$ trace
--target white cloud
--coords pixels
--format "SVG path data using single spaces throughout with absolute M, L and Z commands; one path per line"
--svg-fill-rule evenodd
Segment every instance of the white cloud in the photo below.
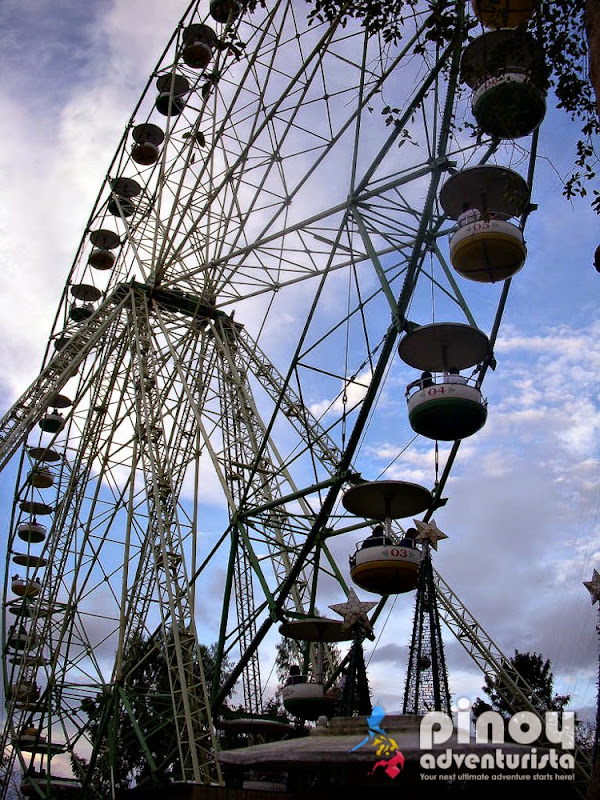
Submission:
M 312 414 L 318 419 L 329 413 L 334 413 L 338 415 L 356 408 L 366 394 L 372 374 L 370 368 L 363 371 L 354 378 L 346 379 L 341 382 L 339 391 L 335 398 L 327 399 L 311 404 L 309 408 Z

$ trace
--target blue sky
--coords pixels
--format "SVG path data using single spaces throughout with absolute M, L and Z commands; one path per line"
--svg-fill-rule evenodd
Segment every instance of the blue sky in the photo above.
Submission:
M 490 415 L 485 429 L 464 444 L 447 490 L 451 502 L 435 516 L 439 526 L 449 535 L 435 558 L 436 567 L 502 649 L 538 650 L 552 659 L 560 691 L 573 692 L 576 705 L 590 705 L 595 699 L 597 667 L 596 618 L 582 583 L 600 563 L 598 501 L 600 415 L 597 376 L 600 363 L 598 306 L 599 276 L 592 267 L 593 253 L 600 240 L 598 219 L 581 200 L 569 202 L 561 196 L 561 179 L 568 171 L 578 129 L 561 115 L 551 110 L 542 128 L 533 200 L 540 207 L 530 218 L 526 233 L 529 254 L 526 265 L 514 281 L 496 351 L 498 369 L 485 380 Z M 135 103 L 156 60 L 187 4 L 123 0 L 81 3 L 5 2 L 0 6 L 1 132 L 0 174 L 3 187 L 0 226 L 5 284 L 0 297 L 1 355 L 0 398 L 4 411 L 36 375 L 63 285 L 101 181 Z M 373 691 L 390 708 L 400 705 L 412 613 L 412 595 L 398 598 L 393 616 L 370 660 Z M 384 468 L 398 448 L 390 433 L 397 419 L 405 416 L 404 389 L 410 371 L 397 364 L 388 378 L 381 401 L 378 428 L 360 458 L 367 478 Z M 452 692 L 474 698 L 483 682 L 457 644 L 449 638 L 447 647 Z M 386 474 L 431 484 L 432 444 L 424 441 Z M 479 311 L 485 318 L 490 296 L 484 288 L 471 287 Z M 0 488 L 6 520 L 12 489 L 10 477 L 3 476 Z M 341 559 L 353 548 L 337 539 L 334 546 Z

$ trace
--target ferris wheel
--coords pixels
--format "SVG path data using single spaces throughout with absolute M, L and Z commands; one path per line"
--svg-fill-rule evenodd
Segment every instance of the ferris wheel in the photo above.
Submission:
M 349 515 L 340 504 L 343 491 L 373 477 L 367 451 L 379 437 L 377 403 L 393 382 L 414 383 L 405 414 L 393 418 L 396 451 L 419 446 L 417 436 L 454 443 L 439 476 L 433 469 L 423 509 L 429 513 L 442 503 L 442 492 L 460 440 L 483 426 L 487 412 L 480 385 L 493 360 L 493 346 L 512 275 L 525 263 L 524 223 L 529 209 L 533 154 L 523 176 L 512 168 L 517 136 L 520 161 L 543 116 L 543 94 L 512 63 L 501 83 L 480 80 L 481 66 L 496 45 L 474 45 L 460 72 L 465 26 L 477 23 L 459 1 L 451 10 L 464 24 L 455 40 L 441 44 L 431 40 L 429 10 L 415 10 L 397 46 L 350 23 L 307 21 L 306 12 L 291 0 L 277 0 L 251 12 L 234 0 L 191 3 L 142 93 L 103 183 L 65 286 L 40 375 L 0 423 L 2 466 L 21 448 L 4 590 L 5 691 L 9 710 L 4 738 L 37 794 L 84 783 L 102 759 L 117 759 L 122 718 L 146 765 L 143 776 L 173 763 L 177 780 L 208 781 L 217 777 L 210 710 L 222 704 L 238 679 L 247 712 L 262 709 L 261 651 L 280 622 L 313 617 L 332 599 L 346 597 L 349 571 L 338 557 L 339 541 L 378 519 L 377 514 Z M 177 736 L 157 753 L 161 722 L 143 720 L 136 675 L 155 650 L 164 664 L 164 715 L 172 719 Z M 516 130 L 498 130 L 497 108 L 511 87 L 530 99 L 531 118 L 515 115 Z M 463 416 L 439 427 L 439 408 L 448 398 L 440 377 L 451 369 L 472 370 L 449 398 Z M 198 648 L 216 640 L 214 680 L 208 683 Z M 471 120 L 470 98 L 473 87 L 480 133 L 470 137 L 460 119 Z M 225 683 L 218 680 L 226 658 L 235 664 Z

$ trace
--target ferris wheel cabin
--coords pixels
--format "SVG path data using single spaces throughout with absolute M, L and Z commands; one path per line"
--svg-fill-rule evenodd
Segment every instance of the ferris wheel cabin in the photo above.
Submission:
M 35 704 L 35 702 L 40 698 L 40 690 L 36 683 L 32 681 L 23 680 L 19 682 L 12 684 L 9 689 L 9 695 L 14 701 L 18 708 L 28 707 Z
M 191 24 L 184 31 L 183 40 L 182 58 L 186 65 L 193 69 L 205 69 L 210 62 L 214 48 L 217 43 L 217 37 L 213 29 L 206 25 L 202 24 Z
M 132 137 L 134 141 L 131 152 L 132 159 L 137 163 L 143 166 L 151 165 L 157 162 L 160 154 L 160 146 L 163 142 L 165 137 L 161 128 L 156 125 L 149 123 L 144 123 L 136 126 L 132 132 Z
M 24 541 L 31 543 L 39 543 L 45 540 L 47 530 L 45 526 L 33 520 L 30 520 L 19 524 L 17 531 L 17 535 Z
M 37 465 L 28 473 L 27 480 L 30 485 L 36 488 L 50 488 L 54 482 L 54 477 L 50 469 L 45 466 Z
M 111 181 L 112 194 L 107 205 L 107 210 L 113 215 L 119 217 L 131 217 L 137 208 L 133 200 L 141 191 L 141 187 L 138 182 L 130 178 L 120 177 Z
M 136 207 L 134 203 L 127 197 L 114 193 L 108 202 L 107 207 L 108 211 L 115 216 L 127 218 L 134 214 Z
M 431 493 L 422 486 L 404 481 L 375 481 L 356 485 L 349 489 L 342 498 L 343 506 L 353 514 L 382 522 L 367 539 L 359 543 L 355 553 L 350 557 L 351 579 L 360 587 L 367 591 L 382 595 L 404 593 L 416 588 L 422 555 L 422 551 L 416 547 L 414 540 L 407 537 L 401 540 L 394 538 L 391 529 L 391 521 L 421 513 L 428 508 L 431 501 Z
M 406 593 L 417 588 L 419 568 L 423 552 L 415 546 L 414 540 L 402 539 L 399 543 L 385 537 L 371 536 L 358 544 L 356 551 L 350 558 L 350 569 L 353 582 L 363 590 L 382 595 Z
M 546 110 L 544 83 L 544 63 L 543 52 L 533 38 L 521 29 L 502 29 L 488 32 L 470 42 L 463 53 L 461 64 L 462 78 L 473 89 L 472 104 L 473 114 L 481 131 L 498 139 L 516 139 L 529 135 L 538 128 L 544 118 Z
M 41 734 L 39 728 L 32 726 L 24 726 L 21 733 L 13 738 L 13 743 L 18 745 L 20 749 L 26 752 L 35 752 L 44 747 L 47 741 L 46 737 Z
M 302 675 L 298 668 L 290 675 L 282 689 L 282 698 L 285 709 L 292 715 L 304 720 L 316 720 L 321 716 L 330 716 L 334 714 L 339 695 L 335 689 L 325 691 L 324 680 L 324 643 L 345 641 L 352 638 L 352 632 L 345 628 L 343 622 L 322 617 L 308 617 L 283 623 L 279 626 L 279 631 L 283 636 L 301 641 L 317 643 L 317 664 L 314 676 Z
M 54 434 L 62 431 L 66 424 L 63 416 L 55 409 L 53 412 L 45 414 L 39 422 L 39 427 L 45 432 L 52 433 Z
M 99 229 L 91 232 L 89 237 L 94 249 L 90 253 L 88 257 L 88 263 L 94 268 L 101 271 L 108 270 L 112 268 L 116 260 L 116 254 L 112 252 L 120 243 L 120 237 L 113 231 L 105 229 Z
M 158 112 L 164 116 L 177 116 L 181 114 L 185 107 L 186 103 L 186 96 L 190 89 L 188 80 L 183 75 L 170 73 L 159 76 L 156 83 L 159 94 L 156 99 L 155 105 Z
M 25 580 L 16 575 L 11 581 L 11 589 L 16 596 L 21 597 L 26 597 L 33 598 L 39 595 L 41 588 L 41 582 L 36 578 Z
M 435 323 L 417 328 L 402 339 L 398 348 L 399 354 L 404 362 L 422 371 L 421 378 L 408 384 L 406 394 L 410 424 L 415 432 L 434 440 L 453 441 L 471 436 L 483 427 L 487 418 L 487 403 L 482 395 L 477 374 L 467 377 L 459 372 L 481 364 L 490 352 L 489 340 L 483 332 L 472 326 L 460 323 Z
M 300 680 L 296 683 L 291 683 L 282 687 L 282 696 L 284 707 L 290 714 L 301 719 L 315 721 L 321 716 L 331 717 L 334 712 L 337 698 L 326 693 L 323 683 L 312 682 L 307 675 L 298 675 Z
M 15 623 L 8 631 L 7 642 L 7 646 L 20 651 L 34 647 L 37 641 L 37 638 L 34 633 L 30 634 L 27 630 L 24 625 Z
M 82 323 L 91 317 L 95 311 L 93 304 L 88 303 L 81 306 L 73 305 L 69 310 L 69 318 L 76 323 Z
M 477 282 L 488 283 L 506 280 L 518 272 L 525 262 L 527 252 L 521 228 L 507 220 L 524 212 L 529 203 L 529 191 L 526 181 L 517 173 L 503 167 L 491 165 L 482 165 L 465 169 L 451 176 L 444 184 L 440 192 L 440 202 L 448 217 L 458 220 L 458 229 L 450 239 L 450 256 L 452 265 L 462 276 Z
M 84 284 L 76 284 L 71 287 L 71 294 L 75 300 L 81 300 L 84 305 L 79 305 L 73 304 L 69 309 L 69 317 L 73 322 L 78 323 L 84 322 L 92 316 L 95 310 L 93 303 L 99 299 L 102 295 L 101 291 L 92 285 Z
M 210 16 L 216 21 L 224 24 L 237 18 L 241 12 L 242 6 L 238 0 L 211 0 L 210 5 Z

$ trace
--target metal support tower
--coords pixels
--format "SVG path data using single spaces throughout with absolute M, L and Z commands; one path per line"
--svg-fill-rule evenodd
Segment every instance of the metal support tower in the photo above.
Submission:
M 425 544 L 426 550 L 420 568 L 418 586 L 416 592 L 413 627 L 403 707 L 403 714 L 422 714 L 434 710 L 450 713 L 450 696 L 434 579 L 429 546 Z
M 349 654 L 347 667 L 344 672 L 345 680 L 337 712 L 342 716 L 369 716 L 372 711 L 368 678 L 366 671 L 361 635 L 356 633 Z

